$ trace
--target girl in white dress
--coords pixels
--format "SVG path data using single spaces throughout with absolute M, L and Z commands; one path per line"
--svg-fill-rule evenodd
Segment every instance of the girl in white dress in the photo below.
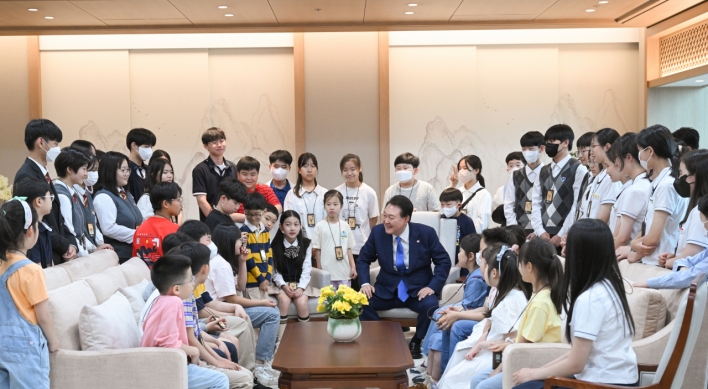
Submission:
M 444 373 L 438 384 L 439 389 L 450 389 L 467 388 L 475 375 L 492 367 L 492 353 L 488 347 L 498 342 L 504 342 L 505 336 L 516 330 L 517 321 L 526 306 L 530 291 L 530 285 L 523 282 L 518 267 L 517 255 L 507 245 L 495 244 L 486 248 L 482 253 L 481 269 L 484 278 L 488 285 L 497 288 L 498 292 L 487 318 L 475 325 L 472 333 L 468 339 L 457 344 Z

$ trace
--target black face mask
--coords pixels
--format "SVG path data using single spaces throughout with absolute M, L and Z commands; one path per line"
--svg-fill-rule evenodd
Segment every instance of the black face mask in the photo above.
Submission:
M 687 178 L 687 175 L 683 175 L 674 180 L 673 186 L 677 193 L 683 198 L 689 198 L 690 196 L 690 184 L 686 182 Z
M 546 145 L 545 152 L 548 156 L 548 157 L 553 158 L 558 154 L 560 144 L 547 143 Z

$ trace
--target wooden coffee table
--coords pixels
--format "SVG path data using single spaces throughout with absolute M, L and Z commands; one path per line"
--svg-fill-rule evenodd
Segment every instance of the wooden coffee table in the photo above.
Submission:
M 327 334 L 327 321 L 288 324 L 271 367 L 282 372 L 278 384 L 278 389 L 315 388 L 361 388 L 404 389 L 408 387 L 407 369 L 413 367 L 414 363 L 399 323 L 379 321 L 362 322 L 362 333 L 358 339 L 350 343 L 337 343 Z

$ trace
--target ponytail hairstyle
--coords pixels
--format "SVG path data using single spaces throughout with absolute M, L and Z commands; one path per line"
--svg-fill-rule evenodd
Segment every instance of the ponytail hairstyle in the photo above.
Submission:
M 279 228 L 271 244 L 272 253 L 274 260 L 275 270 L 282 274 L 288 271 L 288 265 L 284 254 L 285 248 L 284 243 L 285 237 L 281 229 Z M 301 228 L 296 238 L 298 245 L 300 249 L 296 264 L 296 269 L 301 269 L 305 259 L 307 247 L 310 241 L 305 239 Z M 286 220 L 291 217 L 294 217 L 302 224 L 299 213 L 293 210 L 287 210 L 282 213 L 280 217 L 279 225 L 283 226 Z
M 515 244 L 521 249 L 526 243 L 527 235 L 522 227 L 518 225 L 507 225 L 509 226 L 502 227 L 506 232 L 510 234 L 514 239 Z
M 298 175 L 297 182 L 293 190 L 293 194 L 299 198 L 301 198 L 300 191 L 302 184 L 302 177 L 300 173 L 299 174 L 299 169 L 306 165 L 306 164 L 310 162 L 318 169 L 318 164 L 316 156 L 311 153 L 307 152 L 300 155 L 298 159 Z M 317 178 L 315 176 L 314 182 L 317 187 Z M 361 181 L 361 175 L 360 178 Z
M 533 239 L 521 248 L 519 259 L 521 264 L 531 263 L 536 273 L 537 278 L 547 281 L 551 291 L 551 300 L 559 315 L 561 313 L 563 304 L 566 297 L 563 293 L 563 272 L 562 265 L 556 254 L 556 249 L 550 241 L 543 239 Z
M 639 165 L 638 155 L 639 151 L 637 147 L 636 137 L 637 133 L 629 132 L 624 134 L 613 142 L 612 146 L 605 155 L 613 162 L 617 162 L 619 160 L 620 171 L 624 169 L 625 165 L 624 159 L 629 156 Z
M 603 283 L 603 287 L 613 290 L 619 299 L 614 308 L 625 321 L 625 327 L 633 335 L 635 331 L 633 318 L 627 300 L 622 277 L 617 262 L 613 244 L 614 238 L 607 224 L 598 219 L 591 219 L 587 218 L 576 221 L 570 229 L 567 235 L 565 273 L 561 290 L 562 296 L 567 296 L 564 306 L 567 316 L 566 333 L 567 339 L 572 340 L 572 336 L 570 326 L 576 301 L 580 295 L 598 283 Z
M 235 247 L 236 241 L 241 238 L 241 230 L 234 224 L 224 223 L 216 226 L 211 235 L 212 241 L 217 247 L 218 254 L 224 258 L 231 266 L 234 277 L 238 274 L 239 263 L 238 260 L 240 253 L 236 252 Z
M 0 208 L 0 260 L 7 261 L 7 251 L 14 250 L 30 249 L 32 247 L 24 247 L 24 238 L 27 231 L 32 228 L 35 233 L 37 232 L 38 217 L 35 209 L 23 200 L 15 199 L 6 202 Z M 29 211 L 30 219 L 30 226 L 26 228 L 27 220 L 27 211 Z
M 484 178 L 482 175 L 482 163 L 479 157 L 475 155 L 468 155 L 463 157 L 462 157 L 458 163 L 458 169 L 460 164 L 464 161 L 466 168 L 471 171 L 476 170 L 480 170 L 476 175 L 477 180 L 481 185 L 482 187 L 486 187 Z
M 638 148 L 645 149 L 652 146 L 654 153 L 657 157 L 669 160 L 671 164 L 671 174 L 674 178 L 678 178 L 679 168 L 679 150 L 670 131 L 662 125 L 657 124 L 644 129 L 638 134 L 636 139 Z M 648 176 L 652 175 L 654 171 L 647 171 Z
M 482 256 L 487 265 L 487 277 L 490 277 L 492 269 L 496 269 L 500 273 L 499 278 L 499 283 L 497 287 L 498 293 L 493 306 L 487 313 L 485 317 L 491 317 L 491 313 L 512 290 L 516 288 L 522 291 L 528 300 L 531 294 L 531 288 L 529 284 L 523 282 L 521 275 L 518 268 L 518 259 L 516 253 L 512 250 L 510 246 L 499 244 L 494 244 L 489 246 L 482 252 Z
M 362 168 L 362 164 L 360 159 L 358 155 L 352 154 L 345 154 L 347 155 L 343 156 L 340 162 L 340 172 L 344 170 L 344 166 L 347 162 L 352 161 L 357 168 L 360 169 Z M 363 183 L 363 172 L 359 171 L 359 176 L 358 178 L 361 183 Z
M 609 144 L 611 145 L 620 137 L 619 133 L 615 130 L 611 128 L 603 128 L 595 133 L 592 140 L 596 141 L 605 153 L 607 159 L 607 151 L 604 150 L 604 147 Z M 593 149 L 591 145 L 591 154 Z M 597 161 L 594 162 L 598 163 Z
M 690 151 L 683 155 L 681 162 L 683 163 L 689 175 L 695 175 L 695 182 L 692 193 L 691 193 L 688 207 L 684 218 L 681 223 L 682 226 L 687 220 L 691 212 L 698 204 L 699 199 L 708 194 L 708 150 L 702 149 L 698 149 L 696 150 Z

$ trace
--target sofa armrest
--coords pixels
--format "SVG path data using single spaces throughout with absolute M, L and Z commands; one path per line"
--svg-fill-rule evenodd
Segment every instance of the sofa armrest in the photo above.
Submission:
M 311 275 L 310 286 L 320 289 L 325 287 L 331 285 L 331 276 L 330 272 L 320 269 L 312 267 L 311 271 Z
M 463 284 L 448 284 L 443 287 L 442 292 L 440 299 L 443 305 L 451 305 L 459 302 L 463 300 L 464 291 Z
M 446 279 L 446 284 L 455 284 L 457 279 L 461 276 L 460 275 L 461 268 L 453 265 L 450 270 L 447 280 Z
M 514 387 L 513 380 L 513 374 L 523 368 L 538 368 L 558 358 L 570 350 L 570 344 L 552 343 L 525 343 L 523 344 L 513 344 L 505 348 L 503 355 L 503 389 L 510 389 Z
M 98 388 L 107 389 L 132 389 L 139 388 L 162 389 L 187 389 L 187 362 L 186 355 L 182 350 L 163 348 L 132 348 L 117 350 L 95 351 L 84 351 L 62 350 L 50 355 L 50 380 L 52 389 Z
M 376 279 L 380 271 L 380 267 L 375 267 L 377 268 L 370 268 L 370 284 L 375 287 Z
M 638 364 L 643 364 L 658 365 L 666 347 L 673 328 L 674 322 L 672 322 L 652 335 L 642 339 L 632 342 L 632 347 L 636 355 Z

